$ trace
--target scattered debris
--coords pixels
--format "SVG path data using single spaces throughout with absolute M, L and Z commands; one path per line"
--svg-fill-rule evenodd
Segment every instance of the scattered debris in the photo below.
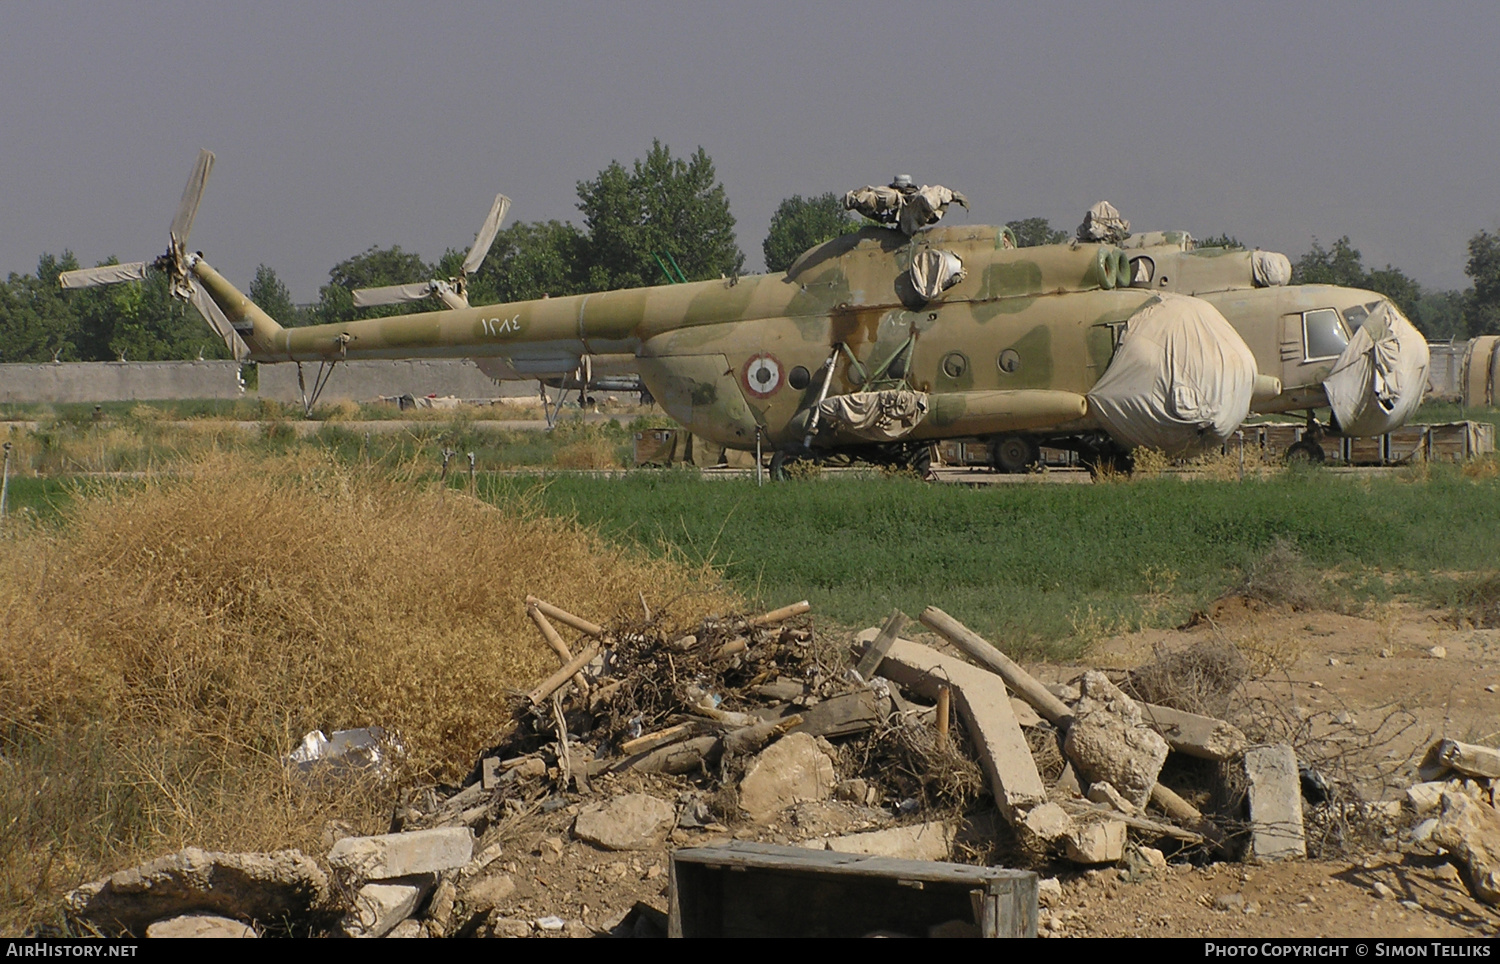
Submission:
M 466 826 L 438 828 L 368 837 L 345 837 L 336 842 L 328 855 L 328 862 L 333 869 L 351 879 L 366 880 L 383 880 L 462 867 L 471 859 L 474 841 L 472 833 Z
M 635 793 L 615 797 L 607 802 L 586 807 L 579 813 L 572 832 L 580 839 L 605 849 L 619 851 L 648 849 L 659 844 L 673 824 L 677 812 L 672 805 L 647 794 Z
M 189 914 L 157 921 L 147 926 L 145 936 L 149 939 L 184 938 L 196 939 L 201 938 L 255 938 L 259 936 L 253 927 L 240 921 L 209 914 Z
M 65 896 L 65 907 L 72 916 L 90 922 L 99 932 L 140 934 L 153 922 L 196 912 L 207 912 L 240 920 L 265 921 L 306 918 L 327 898 L 328 878 L 312 859 L 295 850 L 258 854 L 215 853 L 189 848 L 79 887 Z
M 1064 751 L 1081 776 L 1091 782 L 1106 781 L 1138 807 L 1146 804 L 1167 756 L 1169 747 L 1161 735 L 1144 723 L 1140 708 L 1102 673 L 1091 670 L 1083 675 L 1081 699 L 1074 706 L 1075 719 L 1065 738 Z
M 1431 835 L 1432 841 L 1447 850 L 1459 862 L 1464 881 L 1475 898 L 1492 905 L 1500 904 L 1500 815 L 1492 805 L 1475 800 L 1466 794 L 1446 792 L 1442 796 L 1443 811 Z

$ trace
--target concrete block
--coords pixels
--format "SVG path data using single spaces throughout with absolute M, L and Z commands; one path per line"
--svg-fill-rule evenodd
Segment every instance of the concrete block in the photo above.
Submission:
M 936 698 L 938 687 L 949 685 L 953 700 L 974 745 L 1000 811 L 1013 824 L 1046 799 L 1046 790 L 1016 716 L 1003 680 L 995 674 L 905 639 L 896 639 L 881 665 L 879 674 L 930 698 Z
M 358 938 L 376 938 L 384 936 L 403 921 L 409 918 L 434 886 L 435 878 L 431 873 L 364 884 L 355 895 L 353 908 L 344 919 L 341 926 L 346 936 Z
M 673 825 L 676 814 L 674 805 L 647 794 L 635 793 L 616 797 L 604 803 L 587 806 L 576 817 L 573 834 L 580 839 L 609 850 L 642 850 L 658 845 Z
M 1142 718 L 1163 736 L 1172 750 L 1189 756 L 1218 761 L 1231 759 L 1241 754 L 1249 741 L 1239 729 L 1222 720 L 1161 706 L 1139 703 Z
M 1111 784 L 1101 781 L 1090 785 L 1087 796 L 1090 801 L 1108 806 L 1120 813 L 1128 815 L 1137 815 L 1141 812 L 1140 808 L 1123 798 Z
M 1082 697 L 1073 705 L 1074 721 L 1064 738 L 1063 753 L 1076 767 L 1078 774 L 1090 782 L 1108 781 L 1125 798 L 1138 807 L 1146 804 L 1169 751 L 1164 739 L 1144 721 L 1140 708 L 1102 673 L 1090 670 L 1082 677 Z
M 220 916 L 207 914 L 189 914 L 154 922 L 146 928 L 146 938 L 151 939 L 190 938 L 231 938 L 238 939 L 259 937 L 254 928 L 240 921 Z
M 1416 814 L 1423 814 L 1437 809 L 1441 803 L 1442 792 L 1449 787 L 1446 781 L 1430 781 L 1413 785 L 1406 790 L 1406 802 Z
M 330 866 L 359 880 L 377 881 L 462 867 L 471 859 L 473 848 L 473 834 L 467 827 L 443 827 L 426 830 L 366 837 L 347 837 L 337 841 L 327 857 Z
M 1273 860 L 1306 856 L 1306 848 L 1301 800 L 1300 780 L 1294 750 L 1287 744 L 1251 747 L 1244 752 L 1244 764 L 1247 778 L 1251 828 L 1251 855 L 1258 860 Z
M 1086 864 L 1114 863 L 1122 859 L 1127 836 L 1125 823 L 1110 819 L 1089 819 L 1078 826 L 1064 841 L 1067 857 L 1075 863 Z
M 1500 815 L 1492 806 L 1475 800 L 1463 793 L 1448 792 L 1442 797 L 1443 811 L 1431 835 L 1431 840 L 1448 851 L 1465 872 L 1464 879 L 1472 894 L 1478 899 L 1492 905 L 1500 904 Z
M 747 770 L 739 789 L 739 805 L 757 824 L 770 822 L 786 809 L 798 803 L 823 801 L 829 798 L 837 781 L 832 760 L 818 745 L 816 738 L 804 733 L 794 733 L 782 738 L 758 755 Z

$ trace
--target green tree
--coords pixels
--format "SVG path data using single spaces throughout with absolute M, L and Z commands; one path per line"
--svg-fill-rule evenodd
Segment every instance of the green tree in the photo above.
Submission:
M 1353 247 L 1348 236 L 1342 236 L 1327 250 L 1315 238 L 1312 249 L 1293 264 L 1291 284 L 1326 284 L 1371 290 L 1389 297 L 1405 315 L 1415 323 L 1421 316 L 1418 306 L 1424 296 L 1420 285 L 1401 271 L 1388 264 L 1382 269 L 1367 271 L 1363 266 L 1361 252 Z
M 1049 219 L 1038 217 L 1030 218 L 1006 222 L 1006 227 L 1010 228 L 1015 236 L 1018 247 L 1025 247 L 1065 243 L 1071 237 L 1067 231 L 1052 229 Z
M 470 301 L 474 304 L 530 300 L 550 296 L 564 296 L 592 290 L 587 287 L 586 255 L 587 237 L 574 225 L 553 220 L 546 222 L 516 222 L 499 232 L 486 260 L 470 282 Z
M 76 328 L 76 320 L 56 280 L 59 273 L 79 267 L 70 251 L 65 251 L 60 259 L 48 253 L 41 255 L 36 274 L 19 275 L 12 273 L 0 288 L 0 362 L 44 362 L 56 357 L 60 360 L 77 360 L 78 356 L 71 339 Z
M 1486 231 L 1481 231 L 1470 239 L 1468 246 L 1469 254 L 1465 272 L 1473 282 L 1473 288 L 1466 293 L 1467 304 L 1465 312 L 1468 334 L 1472 336 L 1500 333 L 1500 236 Z
M 1244 246 L 1235 237 L 1225 233 L 1205 238 L 1196 242 L 1199 248 L 1227 248 L 1243 250 Z
M 289 291 L 273 269 L 264 264 L 259 264 L 248 292 L 250 300 L 283 326 L 300 325 L 298 308 L 292 302 Z
M 690 281 L 740 273 L 745 259 L 734 238 L 734 222 L 723 186 L 718 183 L 713 163 L 701 147 L 687 160 L 672 157 L 669 147 L 656 140 L 646 158 L 635 162 L 631 171 L 615 160 L 592 181 L 578 183 L 579 209 L 583 214 L 588 236 L 585 248 L 588 266 L 587 286 L 591 290 L 638 287 L 665 281 L 656 259 L 669 254 Z
M 802 253 L 831 239 L 859 230 L 860 225 L 843 206 L 841 197 L 831 192 L 806 199 L 797 194 L 783 200 L 771 219 L 767 236 L 762 246 L 766 269 L 771 272 L 785 272 Z
M 319 323 L 337 323 L 351 320 L 363 312 L 365 317 L 381 317 L 435 309 L 433 304 L 414 303 L 355 310 L 351 295 L 354 289 L 423 282 L 436 276 L 436 268 L 414 253 L 404 251 L 398 246 L 380 248 L 372 246 L 364 252 L 337 264 L 329 272 L 330 282 L 320 288 L 320 299 L 310 320 Z

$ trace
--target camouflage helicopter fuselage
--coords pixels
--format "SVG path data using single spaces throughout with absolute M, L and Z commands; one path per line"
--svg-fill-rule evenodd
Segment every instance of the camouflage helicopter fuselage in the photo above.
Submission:
M 519 369 L 543 364 L 566 370 L 581 356 L 633 356 L 646 386 L 671 416 L 697 434 L 734 448 L 794 446 L 801 440 L 816 398 L 898 383 L 931 395 L 931 412 L 909 435 L 914 440 L 1026 432 L 1045 437 L 1100 430 L 1085 396 L 1111 362 L 1119 328 L 1144 305 L 1159 300 L 1154 291 L 1121 286 L 1129 267 L 1123 250 L 1093 243 L 1016 249 L 1003 228 L 935 227 L 912 236 L 872 226 L 806 252 L 787 273 L 598 293 L 299 328 L 280 327 L 200 259 L 193 267 L 260 362 L 459 356 L 506 359 Z M 956 256 L 963 264 L 962 277 L 934 298 L 922 298 L 908 276 L 913 260 L 930 248 Z M 832 364 L 826 393 L 821 372 Z

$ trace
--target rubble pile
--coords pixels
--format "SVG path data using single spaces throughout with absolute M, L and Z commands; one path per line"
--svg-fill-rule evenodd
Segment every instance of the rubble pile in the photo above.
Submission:
M 357 937 L 659 934 L 664 911 L 648 901 L 607 919 L 568 917 L 542 864 L 559 871 L 576 851 L 599 886 L 634 881 L 651 893 L 664 893 L 668 871 L 650 855 L 672 847 L 760 840 L 846 854 L 1011 866 L 1119 865 L 1136 875 L 1161 872 L 1170 860 L 1245 859 L 1268 861 L 1307 855 L 1302 794 L 1310 775 L 1287 744 L 1255 745 L 1229 721 L 1134 699 L 1103 673 L 1089 670 L 1071 684 L 1045 686 L 989 643 L 934 607 L 919 620 L 952 648 L 941 651 L 901 636 L 909 621 L 899 612 L 846 647 L 818 638 L 804 602 L 760 615 L 708 618 L 686 633 L 652 618 L 608 628 L 528 596 L 528 614 L 557 659 L 558 671 L 511 701 L 504 741 L 484 752 L 463 788 L 428 787 L 403 791 L 387 834 L 335 839 L 322 867 L 301 854 L 220 855 L 191 850 L 80 888 L 67 902 L 75 919 L 100 932 L 256 935 L 265 920 L 323 921 L 305 926 Z M 1500 901 L 1500 818 L 1494 807 L 1500 752 L 1444 739 L 1432 747 L 1405 802 L 1415 819 L 1412 842 L 1446 850 L 1479 900 Z M 321 766 L 378 765 L 381 756 L 362 730 L 317 742 Z M 1226 786 L 1179 794 L 1160 781 L 1173 756 L 1205 760 Z M 1064 934 L 1062 917 L 1045 917 L 1043 934 Z M 298 756 L 288 768 L 306 774 L 310 762 Z M 359 750 L 346 760 L 324 746 Z

